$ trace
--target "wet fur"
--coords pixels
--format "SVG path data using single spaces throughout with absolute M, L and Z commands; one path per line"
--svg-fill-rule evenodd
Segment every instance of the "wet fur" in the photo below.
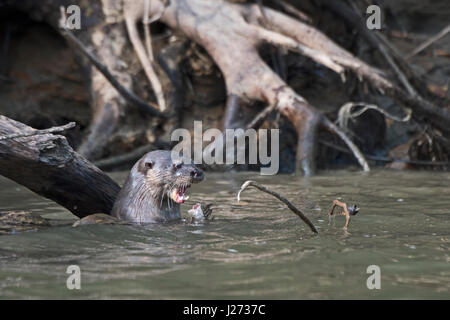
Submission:
M 202 171 L 192 164 L 184 163 L 177 167 L 172 161 L 170 151 L 154 151 L 146 154 L 134 165 L 125 183 L 116 200 L 112 211 L 112 215 L 120 219 L 137 223 L 149 223 L 169 221 L 181 218 L 180 209 L 180 205 L 174 201 L 169 197 L 170 192 L 175 188 L 201 181 L 203 177 Z

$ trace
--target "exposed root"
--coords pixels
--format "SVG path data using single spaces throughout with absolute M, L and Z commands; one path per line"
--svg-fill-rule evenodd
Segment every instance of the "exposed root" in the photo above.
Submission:
M 153 65 L 154 60 L 153 56 L 149 26 L 151 22 L 149 18 L 151 10 L 149 0 L 144 0 L 144 13 L 143 18 L 146 41 L 147 52 L 139 36 L 136 24 L 139 17 L 142 16 L 142 12 L 137 13 L 132 6 L 125 6 L 124 13 L 127 30 L 132 44 L 144 69 L 145 73 L 151 84 L 157 99 L 160 111 L 166 111 L 166 103 L 160 80 Z M 154 17 L 151 21 L 155 21 L 161 16 L 164 11 L 164 3 L 153 2 L 157 8 L 153 11 Z
M 188 37 L 202 45 L 210 54 L 223 73 L 229 95 L 244 101 L 259 100 L 271 105 L 277 105 L 280 113 L 286 116 L 294 125 L 298 133 L 297 168 L 307 175 L 315 174 L 315 153 L 318 128 L 321 124 L 330 129 L 328 122 L 323 120 L 323 116 L 291 88 L 272 70 L 264 62 L 259 55 L 257 49 L 260 44 L 267 42 L 297 51 L 328 67 L 341 75 L 344 81 L 344 70 L 351 67 L 359 73 L 363 69 L 371 74 L 379 74 L 378 70 L 368 67 L 313 28 L 285 15 L 260 5 L 245 5 L 231 4 L 220 0 L 212 2 L 197 0 L 173 0 L 167 5 L 166 1 L 153 1 L 151 7 L 147 0 L 124 3 L 124 15 L 130 38 L 149 79 L 157 80 L 156 74 L 152 68 L 151 59 L 150 33 L 146 31 L 147 53 L 138 35 L 136 24 L 142 18 L 147 24 L 149 17 L 161 17 L 161 21 L 175 29 L 182 30 Z M 81 50 L 110 82 L 125 98 L 142 107 L 142 103 L 120 85 L 108 71 L 93 55 L 89 53 L 75 37 L 71 37 Z M 331 126 L 333 132 L 337 133 L 349 146 L 351 150 L 358 150 L 344 134 Z M 162 92 L 153 86 L 161 107 Z M 159 111 L 152 108 L 151 113 L 160 116 L 165 116 Z M 239 112 L 239 103 L 234 110 Z M 100 124 L 94 127 L 99 132 Z M 265 29 L 268 24 L 272 30 Z M 368 170 L 368 166 L 363 166 L 364 170 Z M 358 158 L 362 156 L 355 153 Z
M 344 68 L 339 64 L 334 62 L 332 58 L 325 54 L 319 51 L 303 45 L 300 43 L 289 37 L 263 28 L 258 26 L 253 26 L 255 34 L 258 38 L 274 45 L 283 46 L 306 56 L 320 63 L 344 77 Z
M 298 209 L 290 202 L 285 198 L 276 192 L 269 189 L 259 184 L 254 181 L 249 180 L 244 183 L 241 187 L 237 195 L 237 200 L 239 203 L 240 199 L 240 195 L 247 187 L 252 186 L 258 189 L 275 197 L 285 204 L 286 204 L 289 209 L 301 219 L 302 219 L 305 224 L 309 227 L 311 231 L 317 234 L 318 232 L 317 230 L 310 220 Z
M 285 15 L 268 8 L 255 5 L 230 4 L 222 1 L 208 2 L 197 0 L 190 1 L 174 0 L 166 9 L 161 20 L 173 28 L 183 30 L 188 37 L 202 45 L 210 54 L 223 73 L 230 96 L 235 98 L 227 108 L 226 119 L 240 119 L 240 102 L 252 100 L 264 101 L 269 105 L 277 105 L 278 110 L 294 124 L 299 137 L 297 151 L 297 168 L 307 175 L 312 175 L 315 170 L 315 149 L 319 124 L 323 125 L 337 134 L 348 144 L 352 151 L 358 149 L 344 133 L 337 128 L 329 125 L 322 115 L 291 88 L 272 70 L 266 65 L 257 52 L 259 44 L 269 42 L 277 46 L 283 46 L 301 53 L 343 75 L 344 68 L 349 66 L 359 70 L 364 64 L 335 44 L 315 29 Z M 226 121 L 225 128 L 235 127 L 236 123 Z M 364 170 L 369 170 L 368 164 L 361 160 Z M 380 73 L 377 69 L 369 68 L 371 73 Z M 355 155 L 360 159 L 365 158 L 357 151 Z M 265 28 L 263 23 L 270 25 L 271 31 Z M 196 23 L 199 16 L 203 17 L 200 23 Z M 196 12 L 196 16 L 191 16 L 191 12 Z
M 284 11 L 294 16 L 301 21 L 303 21 L 310 24 L 313 22 L 312 18 L 305 13 L 296 8 L 283 0 L 276 0 L 275 3 L 277 5 Z
M 241 106 L 240 101 L 262 101 L 270 106 L 277 105 L 279 112 L 290 120 L 296 128 L 298 136 L 297 158 L 298 170 L 302 170 L 306 175 L 312 175 L 315 170 L 315 153 L 318 128 L 322 126 L 341 137 L 353 152 L 364 170 L 368 171 L 369 167 L 362 154 L 345 133 L 323 116 L 301 96 L 297 93 L 260 58 L 258 48 L 261 44 L 270 43 L 277 47 L 283 47 L 300 53 L 340 74 L 345 82 L 344 73 L 348 69 L 362 79 L 366 79 L 380 90 L 411 107 L 413 111 L 434 116 L 443 128 L 450 119 L 450 111 L 435 106 L 419 96 L 404 91 L 386 78 L 381 71 L 368 65 L 338 45 L 314 27 L 287 15 L 261 5 L 261 3 L 248 5 L 228 3 L 222 0 L 211 1 L 197 0 L 173 0 L 168 3 L 162 0 L 151 1 L 151 7 L 148 0 L 132 1 L 126 0 L 123 7 L 128 33 L 148 78 L 151 82 L 161 108 L 162 94 L 154 83 L 157 79 L 156 74 L 152 68 L 152 60 L 150 32 L 146 29 L 147 51 L 139 37 L 136 25 L 137 21 L 143 20 L 150 24 L 149 17 L 158 18 L 173 29 L 182 31 L 185 35 L 205 48 L 222 71 L 229 96 L 236 98 L 227 110 L 226 119 L 235 119 L 226 123 L 224 130 L 230 127 L 244 127 L 248 122 L 241 124 L 237 121 Z

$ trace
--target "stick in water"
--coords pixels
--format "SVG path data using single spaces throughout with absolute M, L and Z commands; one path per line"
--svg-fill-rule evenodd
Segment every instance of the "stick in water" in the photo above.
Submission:
M 290 202 L 285 198 L 276 192 L 273 191 L 259 184 L 254 181 L 249 180 L 244 183 L 241 187 L 237 195 L 237 199 L 238 203 L 240 200 L 240 196 L 241 192 L 245 190 L 247 187 L 252 186 L 275 197 L 281 201 L 288 206 L 288 208 L 303 220 L 314 233 L 318 233 L 317 229 L 315 227 L 309 219 L 299 210 Z

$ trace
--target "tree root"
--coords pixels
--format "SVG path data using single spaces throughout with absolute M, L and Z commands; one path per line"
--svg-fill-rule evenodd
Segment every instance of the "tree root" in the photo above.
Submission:
M 162 21 L 175 29 L 182 30 L 187 36 L 201 45 L 208 51 L 223 73 L 228 91 L 231 97 L 237 97 L 236 107 L 230 113 L 231 117 L 240 108 L 239 101 L 263 101 L 270 105 L 276 104 L 281 114 L 285 115 L 294 125 L 298 134 L 297 160 L 298 170 L 302 170 L 305 175 L 312 175 L 315 171 L 315 155 L 318 127 L 321 125 L 339 135 L 349 145 L 365 171 L 370 169 L 357 148 L 344 133 L 334 126 L 312 106 L 293 90 L 275 73 L 266 65 L 257 52 L 258 46 L 263 43 L 270 43 L 297 51 L 328 67 L 341 75 L 344 80 L 345 67 L 360 70 L 363 66 L 371 72 L 378 71 L 365 65 L 316 30 L 290 17 L 259 5 L 244 5 L 232 4 L 221 1 L 209 2 L 198 0 L 189 1 L 183 0 L 174 0 L 168 5 L 162 0 L 153 2 L 150 9 L 147 0 L 125 2 L 124 12 L 127 28 L 130 38 L 149 79 L 152 79 L 149 56 L 151 56 L 149 43 L 146 55 L 144 46 L 138 36 L 136 22 L 140 19 L 147 21 L 149 16 L 160 16 Z M 93 64 L 106 76 L 108 72 L 85 51 Z M 119 87 L 111 78 L 107 77 L 111 84 L 123 93 L 129 93 Z M 98 125 L 93 128 L 100 130 L 104 126 Z M 266 29 L 264 25 L 270 25 L 271 30 Z M 105 119 L 105 116 L 100 114 L 100 119 Z M 154 88 L 157 96 L 158 90 Z M 201 22 L 197 20 L 202 17 Z
M 404 90 L 387 79 L 381 71 L 365 63 L 338 45 L 314 27 L 304 22 L 308 20 L 302 13 L 277 1 L 279 6 L 291 16 L 258 4 L 229 3 L 222 0 L 209 1 L 205 0 L 136 0 L 102 0 L 98 16 L 103 16 L 95 26 L 83 29 L 79 34 L 88 37 L 98 58 L 123 87 L 131 88 L 131 76 L 122 69 L 120 58 L 125 42 L 118 44 L 115 39 L 125 38 L 127 32 L 157 97 L 158 103 L 164 98 L 158 88 L 156 74 L 153 70 L 150 33 L 145 27 L 147 50 L 139 38 L 136 23 L 140 21 L 151 22 L 150 16 L 157 19 L 175 30 L 180 31 L 206 49 L 222 72 L 229 96 L 233 96 L 242 101 L 259 101 L 269 105 L 277 105 L 277 110 L 294 124 L 298 135 L 297 157 L 298 169 L 307 174 L 313 174 L 315 166 L 314 156 L 318 127 L 326 128 L 343 139 L 358 159 L 365 171 L 369 169 L 365 159 L 348 137 L 297 93 L 261 59 L 258 53 L 259 46 L 266 43 L 298 52 L 338 73 L 345 81 L 345 72 L 350 71 L 369 82 L 381 91 L 411 108 L 415 117 L 427 116 L 441 130 L 449 133 L 450 110 L 435 105 L 408 89 Z M 78 151 L 92 160 L 102 148 L 119 125 L 119 118 L 127 101 L 126 92 L 116 86 L 120 93 L 113 89 L 114 79 L 105 80 L 99 64 L 91 73 L 94 115 L 89 135 Z M 55 27 L 54 15 L 48 14 L 58 2 L 51 1 L 41 13 Z M 111 21 L 119 22 L 125 19 L 127 30 L 119 23 L 107 23 Z M 23 1 L 24 5 L 34 7 L 33 1 Z M 233 110 L 238 113 L 241 106 L 239 102 Z M 154 110 L 157 116 L 164 116 Z M 236 119 L 231 112 L 230 119 Z
M 153 65 L 154 61 L 151 43 L 151 39 L 149 27 L 150 23 L 158 19 L 164 11 L 165 5 L 163 2 L 156 2 L 152 1 L 153 7 L 152 15 L 157 16 L 149 21 L 149 16 L 151 11 L 150 4 L 150 0 L 144 0 L 144 14 L 142 17 L 142 12 L 136 12 L 134 6 L 124 6 L 124 15 L 128 33 L 132 44 L 144 69 L 145 73 L 151 84 L 157 99 L 160 111 L 166 111 L 166 103 L 161 83 L 159 79 L 154 66 Z M 137 21 L 141 16 L 145 27 L 145 32 L 147 52 L 139 36 L 138 30 L 136 25 Z
M 270 105 L 276 104 L 281 114 L 285 115 L 294 125 L 299 135 L 297 153 L 298 168 L 309 176 L 315 172 L 315 150 L 318 127 L 322 125 L 345 139 L 346 135 L 333 125 L 290 87 L 264 63 L 257 51 L 259 45 L 267 42 L 297 51 L 343 75 L 344 68 L 350 66 L 356 70 L 365 65 L 336 45 L 315 29 L 305 25 L 292 18 L 268 8 L 261 9 L 259 5 L 246 5 L 232 4 L 221 1 L 212 2 L 197 0 L 190 1 L 174 0 L 165 9 L 160 20 L 173 28 L 184 32 L 187 36 L 201 45 L 208 51 L 223 73 L 229 95 L 243 101 L 262 101 Z M 135 15 L 144 12 L 144 2 L 128 3 Z M 260 22 L 265 19 L 275 31 L 265 29 Z M 349 144 L 351 150 L 358 150 L 354 144 Z M 310 41 L 303 41 L 306 34 Z M 362 167 L 368 171 L 367 163 Z M 374 72 L 374 68 L 369 68 L 370 72 Z M 344 139 L 347 144 L 352 141 Z M 150 16 L 157 13 L 151 11 Z M 238 102 L 235 109 L 239 110 Z M 359 159 L 363 158 L 359 152 Z M 327 48 L 331 44 L 332 48 Z
M 302 219 L 305 224 L 309 227 L 311 231 L 317 234 L 318 232 L 317 230 L 310 220 L 299 210 L 290 202 L 285 198 L 276 192 L 269 189 L 259 184 L 254 181 L 249 180 L 244 183 L 241 187 L 237 195 L 237 200 L 239 203 L 240 199 L 240 195 L 247 187 L 252 186 L 258 189 L 275 197 L 285 204 L 286 204 L 289 209 L 301 219 Z

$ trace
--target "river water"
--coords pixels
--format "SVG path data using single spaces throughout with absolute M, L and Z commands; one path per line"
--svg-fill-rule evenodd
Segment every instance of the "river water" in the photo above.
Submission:
M 365 174 L 358 171 L 324 172 L 313 178 L 284 175 L 266 177 L 245 173 L 227 174 L 207 173 L 205 182 L 193 186 L 190 200 L 181 208 L 185 213 L 196 201 L 213 202 L 215 220 L 199 225 L 187 225 L 182 223 L 160 224 L 147 226 L 91 225 L 72 228 L 70 223 L 76 219 L 68 211 L 6 179 L 0 178 L 0 210 L 30 210 L 50 219 L 62 219 L 69 224 L 13 234 L 0 235 L 0 298 L 40 299 L 45 298 L 70 299 L 79 298 L 216 299 L 340 299 L 345 298 L 367 299 L 450 298 L 450 175 L 446 173 L 378 171 Z M 318 235 L 312 234 L 302 221 L 277 200 L 254 189 L 244 190 L 240 206 L 236 201 L 236 192 L 244 181 L 251 178 L 282 194 L 303 210 L 320 231 Z M 362 209 L 352 220 L 347 234 L 342 228 L 345 218 L 341 215 L 329 221 L 327 213 L 334 198 L 357 205 Z M 69 290 L 66 286 L 68 265 L 78 265 L 81 271 L 81 290 Z M 366 270 L 371 264 L 380 267 L 380 289 L 368 290 L 367 279 L 373 275 Z M 120 183 L 124 180 L 126 172 L 111 175 Z

